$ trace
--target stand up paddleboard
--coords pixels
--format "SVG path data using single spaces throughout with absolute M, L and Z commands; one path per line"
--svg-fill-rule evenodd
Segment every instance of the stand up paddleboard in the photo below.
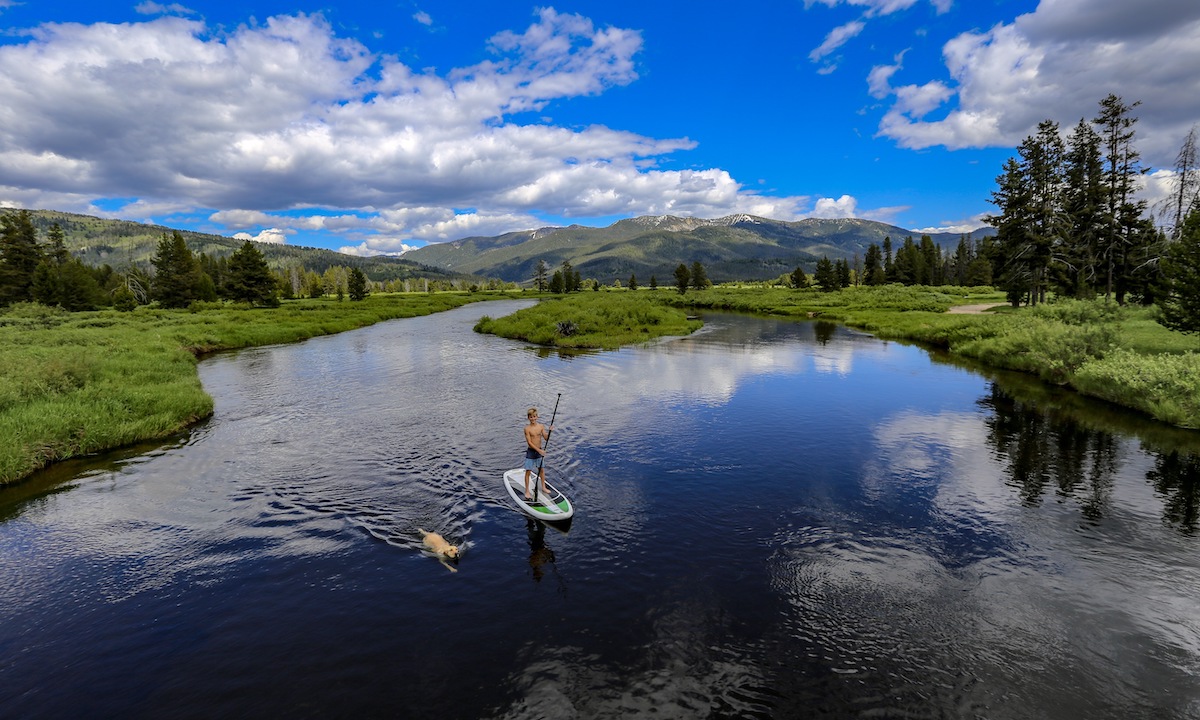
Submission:
M 517 468 L 504 473 L 504 483 L 509 495 L 521 510 L 533 518 L 547 522 L 565 521 L 573 516 L 574 509 L 568 498 L 560 492 L 547 480 L 546 485 L 548 495 L 540 492 L 540 483 L 536 471 L 530 474 L 530 491 L 532 495 L 535 485 L 539 488 L 537 500 L 528 500 L 524 498 L 525 486 L 524 481 L 525 469 Z

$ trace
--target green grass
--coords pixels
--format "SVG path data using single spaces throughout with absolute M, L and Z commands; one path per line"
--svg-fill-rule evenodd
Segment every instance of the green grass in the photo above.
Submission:
M 537 305 L 500 318 L 483 317 L 475 326 L 476 331 L 561 348 L 582 348 L 615 349 L 623 345 L 635 344 L 663 336 L 690 334 L 703 324 L 698 320 L 688 320 L 684 311 L 652 301 L 651 296 L 666 294 L 661 291 L 640 291 L 636 292 L 585 292 L 542 301 Z
M 795 290 L 777 287 L 727 285 L 682 295 L 673 290 L 631 293 L 580 294 L 561 306 L 548 303 L 519 314 L 499 333 L 543 344 L 563 346 L 614 347 L 644 339 L 634 324 L 615 318 L 604 318 L 588 327 L 587 333 L 563 339 L 553 331 L 558 319 L 579 317 L 592 304 L 626 300 L 647 305 L 662 304 L 686 310 L 715 309 L 799 318 L 820 317 L 863 329 L 881 338 L 914 341 L 995 367 L 1025 372 L 1052 383 L 1143 412 L 1159 420 L 1185 428 L 1200 429 L 1200 337 L 1170 331 L 1155 322 L 1153 308 L 1123 307 L 1102 301 L 1059 300 L 1032 308 L 1005 307 L 980 315 L 946 314 L 953 305 L 1004 303 L 1004 294 L 988 288 L 882 286 L 852 288 L 828 293 L 813 289 Z M 476 329 L 494 332 L 491 320 Z M 633 314 L 631 305 L 622 312 Z
M 213 413 L 212 399 L 203 391 L 196 370 L 196 357 L 207 352 L 294 341 L 366 326 L 383 320 L 424 315 L 503 295 L 441 293 L 374 295 L 359 303 L 329 299 L 287 301 L 278 309 L 259 309 L 214 303 L 195 305 L 192 310 L 166 310 L 144 307 L 128 314 L 111 310 L 71 314 L 37 305 L 17 305 L 0 314 L 0 486 L 20 479 L 52 462 L 168 436 Z

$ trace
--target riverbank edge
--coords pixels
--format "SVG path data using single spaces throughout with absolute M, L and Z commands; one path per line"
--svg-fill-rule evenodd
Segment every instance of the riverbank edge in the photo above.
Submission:
M 299 341 L 365 327 L 388 320 L 428 315 L 483 301 L 523 298 L 520 294 L 447 292 L 432 294 L 375 294 L 360 302 L 286 301 L 279 309 L 207 304 L 187 310 L 142 309 L 132 314 L 106 310 L 84 313 L 63 313 L 48 309 L 17 310 L 0 318 L 9 324 L 3 329 L 25 334 L 24 342 L 10 342 L 6 352 L 32 351 L 39 372 L 54 375 L 27 378 L 33 389 L 16 391 L 29 399 L 18 407 L 0 402 L 0 489 L 17 485 L 55 463 L 119 449 L 140 443 L 167 439 L 211 417 L 214 403 L 199 383 L 198 360 L 215 353 Z M 128 381 L 121 388 L 104 376 L 120 372 Z M 118 429 L 111 427 L 141 413 L 148 417 Z M 11 375 L 4 380 L 20 385 Z M 154 366 L 143 374 L 141 366 Z
M 950 313 L 951 307 L 980 304 L 980 297 L 1003 297 L 987 288 L 976 293 L 964 289 L 912 288 L 882 292 L 914 294 L 908 306 L 885 307 L 887 300 L 855 307 L 837 292 L 794 296 L 777 306 L 762 297 L 746 296 L 745 301 L 731 300 L 728 290 L 666 295 L 662 301 L 690 308 L 733 311 L 800 320 L 816 319 L 836 322 L 867 332 L 883 340 L 909 341 L 996 368 L 1033 375 L 1048 383 L 1131 410 L 1168 425 L 1193 431 L 1200 430 L 1200 341 L 1184 342 L 1192 348 L 1181 352 L 1147 353 L 1119 345 L 1120 321 L 1112 319 L 1121 308 L 1096 302 L 1065 301 L 1074 308 L 1092 306 L 1110 314 L 1090 322 L 1086 312 L 1073 324 L 1063 323 L 1061 330 L 1045 317 L 1051 310 L 994 304 L 1000 312 Z M 1181 334 L 1159 328 L 1161 333 Z

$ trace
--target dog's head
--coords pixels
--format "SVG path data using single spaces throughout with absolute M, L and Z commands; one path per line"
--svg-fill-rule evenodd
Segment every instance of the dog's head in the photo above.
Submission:
M 458 546 L 454 545 L 449 545 L 444 553 L 451 558 L 457 558 L 459 554 Z

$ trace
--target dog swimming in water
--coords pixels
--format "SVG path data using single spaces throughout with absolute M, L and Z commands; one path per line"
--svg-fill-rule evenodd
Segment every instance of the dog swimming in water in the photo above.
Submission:
M 421 542 L 424 542 L 426 548 L 440 559 L 444 565 L 452 571 L 457 571 L 445 562 L 446 558 L 453 560 L 458 560 L 458 546 L 449 544 L 443 536 L 436 533 L 432 533 L 417 527 L 415 531 L 421 534 Z

